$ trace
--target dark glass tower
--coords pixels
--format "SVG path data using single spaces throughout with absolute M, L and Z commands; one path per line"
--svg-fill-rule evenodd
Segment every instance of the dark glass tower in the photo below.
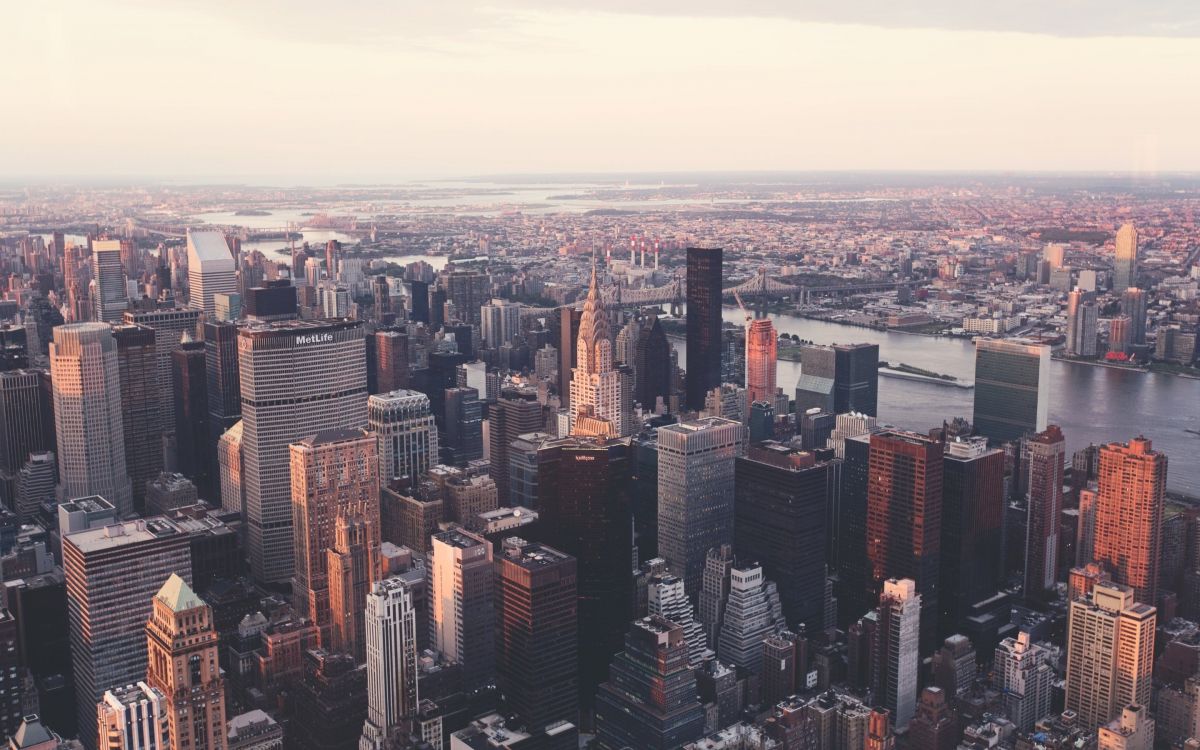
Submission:
M 939 578 L 941 613 L 941 633 L 946 634 L 962 632 L 962 625 L 972 606 L 995 593 L 1003 579 L 1004 452 L 999 449 L 988 449 L 986 438 L 955 439 L 947 445 L 943 466 L 942 528 Z
M 687 343 L 686 366 L 686 405 L 688 409 L 703 410 L 706 393 L 721 383 L 722 277 L 723 253 L 722 248 L 687 248 L 687 292 L 686 339 Z
M 1011 340 L 976 339 L 976 351 L 973 423 L 977 432 L 996 444 L 1017 440 L 1027 434 L 1039 432 L 1046 428 L 1048 416 L 1048 399 L 1044 393 L 1049 377 L 1050 347 Z
M 176 438 L 178 471 L 191 479 L 199 490 L 200 497 L 211 501 L 219 496 L 219 485 L 213 481 L 206 452 L 210 431 L 208 420 L 207 386 L 205 345 L 186 334 L 179 348 L 171 353 L 173 382 L 174 417 Z
M 570 409 L 570 384 L 573 370 L 576 361 L 579 329 L 582 318 L 582 311 L 569 306 L 559 308 L 555 311 L 554 326 L 557 330 L 557 335 L 559 358 L 557 381 L 557 387 L 562 408 Z
M 635 400 L 649 411 L 654 409 L 657 399 L 661 397 L 669 410 L 672 381 L 671 348 L 657 316 L 652 316 L 643 327 L 636 346 L 634 364 L 636 375 L 636 387 Z
M 804 347 L 801 352 L 802 373 L 796 389 L 796 410 L 799 415 L 814 407 L 832 414 L 854 412 L 877 416 L 879 345 L 863 343 L 859 344 Z
M 861 617 L 878 602 L 872 598 L 868 584 L 870 572 L 866 554 L 867 542 L 867 502 L 870 452 L 870 434 L 845 439 L 841 492 L 834 521 L 835 529 L 832 539 L 837 548 L 835 569 L 838 575 L 839 624 L 844 627 Z
M 125 446 L 126 468 L 132 486 L 133 508 L 139 512 L 143 509 L 147 481 L 156 478 L 163 468 L 162 419 L 158 412 L 161 405 L 157 367 L 155 331 L 148 327 L 134 324 L 113 326 L 113 336 L 116 341 L 121 395 L 123 431 Z

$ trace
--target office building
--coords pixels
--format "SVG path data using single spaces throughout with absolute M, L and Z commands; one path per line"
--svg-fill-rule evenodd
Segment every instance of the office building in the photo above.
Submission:
M 1153 605 L 1157 603 L 1162 544 L 1162 524 L 1164 509 L 1167 467 L 1167 455 L 1153 450 L 1151 441 L 1139 436 L 1125 444 L 1110 443 L 1100 447 L 1099 476 L 1095 507 L 1095 525 L 1093 545 L 1094 559 L 1106 565 L 1115 582 L 1131 587 L 1137 602 Z
M 774 327 L 769 319 L 763 318 L 748 322 L 746 329 L 746 351 L 745 376 L 747 400 L 747 407 L 757 401 L 768 401 L 774 398 L 776 391 L 777 353 L 778 338 Z
M 608 682 L 601 685 L 596 700 L 596 744 L 599 750 L 622 750 L 627 747 L 642 750 L 670 750 L 700 738 L 704 731 L 704 710 L 697 698 L 695 673 L 689 668 L 687 646 L 682 629 L 669 621 L 657 616 L 635 621 L 625 638 L 625 649 L 613 659 Z
M 372 393 L 389 393 L 396 390 L 408 388 L 410 377 L 409 338 L 407 334 L 397 330 L 379 330 L 374 333 L 375 359 L 375 388 Z
M 490 542 L 465 530 L 454 529 L 433 535 L 431 561 L 431 617 L 435 648 L 448 659 L 461 664 L 465 688 L 471 690 L 490 683 L 495 678 L 495 649 L 494 630 L 496 613 L 494 608 L 493 549 Z
M 380 521 L 377 440 L 374 434 L 360 429 L 325 429 L 290 445 L 290 462 L 294 544 L 294 587 L 296 608 L 320 628 L 322 645 L 328 649 L 332 643 L 332 623 L 328 569 L 328 551 L 334 547 L 337 522 L 342 516 L 361 516 L 368 528 L 368 553 L 373 557 L 378 554 Z
M 665 572 L 665 562 L 660 558 L 654 558 L 643 565 L 641 575 L 645 575 L 646 603 L 646 615 L 658 615 L 682 627 L 688 644 L 689 662 L 695 669 L 702 666 L 704 659 L 712 655 L 705 637 L 703 625 L 693 615 L 693 606 L 687 596 L 682 580 Z
M 32 455 L 55 449 L 52 420 L 47 418 L 50 412 L 49 398 L 44 386 L 48 381 L 43 371 L 29 370 L 0 371 L 0 490 L 2 498 L 15 508 L 15 485 L 18 475 Z
M 418 708 L 417 618 L 414 599 L 410 584 L 400 577 L 389 577 L 374 583 L 367 597 L 364 617 L 365 629 L 368 707 L 361 745 L 373 750 L 381 745 L 405 721 L 416 717 Z
M 176 509 L 194 506 L 199 500 L 197 489 L 194 483 L 181 474 L 169 472 L 161 472 L 157 477 L 146 484 L 146 516 L 159 515 L 171 516 Z
M 444 417 L 443 424 L 444 432 L 439 440 L 441 463 L 454 466 L 466 466 L 469 462 L 483 458 L 483 406 L 477 389 L 466 387 L 446 388 L 443 393 Z
M 1128 288 L 1137 286 L 1139 269 L 1139 235 L 1133 223 L 1124 223 L 1116 234 L 1112 290 L 1117 293 L 1122 293 Z
M 224 679 L 218 664 L 218 637 L 211 607 L 198 597 L 185 580 L 176 574 L 171 574 L 154 598 L 151 615 L 145 627 L 148 652 L 146 683 L 163 694 L 170 732 L 169 750 L 222 750 L 225 746 L 226 725 Z
M 131 311 L 124 314 L 125 325 L 137 325 L 154 330 L 154 351 L 157 374 L 161 429 L 163 433 L 172 433 L 175 427 L 174 416 L 172 354 L 180 348 L 185 333 L 191 339 L 196 338 L 200 311 L 193 309 L 170 308 L 145 311 Z
M 1147 299 L 1145 290 L 1135 287 L 1128 287 L 1121 295 L 1121 312 L 1130 319 L 1131 325 L 1129 343 L 1133 346 L 1142 346 L 1146 344 Z
M 512 504 L 509 488 L 510 448 L 520 435 L 536 432 L 544 428 L 546 420 L 535 388 L 516 385 L 503 388 L 497 401 L 489 409 L 489 474 L 495 480 L 500 504 Z
M 570 411 L 571 385 L 576 360 L 580 326 L 582 319 L 582 311 L 572 306 L 557 308 L 552 322 L 557 330 L 556 340 L 558 345 L 557 391 L 563 408 Z
M 189 230 L 187 238 L 187 250 L 189 306 L 204 313 L 208 319 L 217 320 L 215 295 L 219 293 L 238 294 L 237 263 L 231 253 L 224 234 L 218 231 L 197 231 Z
M 263 582 L 287 582 L 292 575 L 294 558 L 288 445 L 323 430 L 362 428 L 366 423 L 366 388 L 365 353 L 361 323 L 347 321 L 293 322 L 276 323 L 239 329 L 239 362 L 242 414 L 242 445 L 247 549 L 254 577 Z
M 755 563 L 735 564 L 731 567 L 729 590 L 722 614 L 721 628 L 715 644 L 718 658 L 723 662 L 755 674 L 761 673 L 763 656 L 762 643 L 767 636 L 785 630 L 777 589 L 765 576 L 762 567 Z
M 994 444 L 1015 441 L 1027 434 L 1040 432 L 1047 427 L 1049 400 L 1046 390 L 1049 382 L 1050 348 L 1044 345 L 1023 343 L 1014 340 L 976 339 L 974 406 L 972 421 L 977 433 L 985 436 Z
M 164 467 L 162 404 L 159 391 L 155 337 L 154 330 L 135 324 L 113 325 L 112 334 L 116 341 L 126 470 L 130 480 L 134 510 L 144 511 L 144 500 L 147 482 L 152 480 Z
M 468 270 L 458 270 L 452 266 L 446 268 L 440 279 L 446 294 L 446 299 L 453 307 L 459 321 L 474 326 L 481 326 L 481 308 L 489 298 L 490 282 L 486 274 Z
M 520 334 L 521 310 L 521 304 L 509 300 L 501 299 L 492 299 L 490 303 L 483 305 L 481 311 L 481 336 L 487 348 L 496 349 L 507 343 L 513 343 Z
M 914 581 L 921 608 L 921 651 L 927 653 L 936 647 L 943 488 L 943 445 L 920 434 L 892 430 L 873 434 L 870 439 L 866 548 L 871 574 L 868 584 L 870 593 L 881 592 L 887 580 L 900 578 Z M 911 710 L 900 715 L 893 711 L 893 715 L 902 727 L 911 717 Z
M 214 497 L 218 479 L 211 474 L 212 463 L 207 453 L 211 431 L 208 419 L 206 356 L 204 342 L 195 340 L 189 332 L 184 332 L 179 348 L 171 354 L 173 380 L 174 428 L 176 451 L 176 469 L 196 484 L 205 500 Z
M 1030 732 L 1038 719 L 1050 714 L 1053 684 L 1056 678 L 1054 661 L 1049 648 L 1033 643 L 1029 632 L 1021 631 L 1016 638 L 1007 637 L 996 648 L 993 664 L 997 687 L 1003 692 L 1005 713 L 1019 731 Z
M 1124 706 L 1133 703 L 1150 705 L 1157 608 L 1136 601 L 1134 590 L 1129 586 L 1101 581 L 1096 583 L 1089 597 L 1076 598 L 1070 605 L 1067 629 L 1067 667 L 1065 685 L 1065 707 L 1076 713 L 1084 727 L 1097 727 L 1114 719 Z
M 658 533 L 659 553 L 667 562 L 669 569 L 683 580 L 690 596 L 694 600 L 699 596 L 706 555 L 709 549 L 733 542 L 735 460 L 742 453 L 745 429 L 740 423 L 716 417 L 665 426 L 658 429 Z
M 94 295 L 94 319 L 99 322 L 110 323 L 120 322 L 129 302 L 126 275 L 121 261 L 122 245 L 121 240 L 96 240 L 92 243 L 92 263 L 95 288 Z
M 879 347 L 875 344 L 858 344 L 822 346 L 806 346 L 801 351 L 801 375 L 796 387 L 796 411 L 801 414 L 812 408 L 818 408 L 825 412 L 836 414 L 855 412 L 874 417 L 878 407 L 878 373 Z
M 370 396 L 367 401 L 367 420 L 369 429 L 378 436 L 379 480 L 382 487 L 405 476 L 414 482 L 438 462 L 438 434 L 428 395 L 412 390 L 395 390 Z
M 719 248 L 687 248 L 687 300 L 686 407 L 697 411 L 704 408 L 706 395 L 721 383 L 723 249 Z
M 1004 513 L 1006 506 L 1004 494 L 1004 452 L 998 448 L 988 448 L 987 439 L 982 437 L 954 438 L 947 443 L 943 459 L 943 489 L 939 573 L 940 628 L 942 632 L 959 632 L 973 605 L 988 598 L 1001 588 L 1004 577 Z
M 126 464 L 117 346 L 109 325 L 102 323 L 80 323 L 56 327 L 50 347 L 50 357 L 60 481 L 58 495 L 61 500 L 99 494 L 112 502 L 122 516 L 133 512 L 132 491 Z M 100 698 L 97 694 L 87 701 L 90 708 Z
M 98 750 L 170 750 L 173 746 L 169 722 L 170 704 L 162 691 L 141 681 L 124 687 L 115 687 L 106 691 L 96 707 Z
M 29 459 L 17 474 L 15 482 L 15 509 L 19 524 L 31 523 L 39 513 L 43 504 L 55 502 L 55 488 L 58 476 L 57 463 L 53 451 L 30 453 Z
M 508 710 L 520 718 L 527 732 L 537 735 L 562 720 L 577 726 L 579 707 L 577 597 L 577 566 L 573 557 L 547 546 L 512 537 L 504 542 L 502 554 L 496 561 L 496 658 L 498 682 Z M 555 734 L 552 746 L 564 750 L 576 750 L 578 743 L 577 731 Z
M 1129 353 L 1131 347 L 1132 327 L 1130 319 L 1124 315 L 1118 315 L 1110 319 L 1109 324 L 1108 343 L 1107 352 L 1111 354 L 1125 355 Z
M 335 524 L 333 543 L 326 551 L 326 567 L 329 597 L 330 627 L 330 649 L 339 653 L 349 654 L 361 663 L 365 658 L 365 628 L 363 604 L 372 585 L 381 576 L 381 558 L 379 536 L 380 522 L 378 516 L 373 520 L 369 517 L 366 507 L 360 505 L 338 515 Z
M 627 412 L 623 409 L 621 373 L 615 368 L 613 345 L 607 310 L 601 297 L 595 268 L 593 268 L 590 286 L 584 305 L 576 348 L 577 356 L 572 375 L 569 413 L 571 434 L 610 437 L 621 437 L 627 435 L 630 428 L 626 424 Z
M 152 607 L 152 599 L 172 572 L 190 581 L 191 561 L 188 537 L 177 525 L 160 517 L 114 524 L 63 535 L 63 566 L 65 571 L 76 704 L 81 739 L 88 748 L 97 748 L 96 707 L 108 687 L 133 684 L 146 676 L 147 650 L 144 627 Z
M 1025 555 L 1025 580 L 1023 590 L 1026 598 L 1041 599 L 1047 591 L 1053 589 L 1057 578 L 1059 551 L 1059 527 L 1062 508 L 1062 490 L 1064 482 L 1065 439 L 1060 428 L 1051 424 L 1047 429 L 1023 441 L 1022 448 L 1021 470 L 1026 472 L 1028 491 L 1026 499 L 1027 513 Z
M 242 448 L 243 426 L 240 419 L 218 439 L 216 455 L 220 480 L 220 505 L 223 510 L 240 513 L 246 519 L 245 494 L 244 459 Z
M 242 304 L 241 295 L 236 293 L 214 293 L 215 320 L 219 322 L 235 321 L 241 317 L 241 312 Z
M 766 577 L 777 584 L 785 617 L 789 624 L 803 623 L 815 631 L 833 624 L 824 622 L 826 567 L 826 514 L 830 495 L 836 491 L 837 475 L 829 462 L 819 461 L 810 453 L 769 441 L 749 447 L 747 455 L 736 459 L 734 546 L 739 559 L 756 559 L 761 563 Z
M 297 302 L 297 288 L 287 278 L 265 282 L 262 286 L 248 288 L 245 295 L 244 310 L 247 322 L 254 323 L 265 323 L 296 319 L 298 315 Z
M 254 709 L 232 717 L 228 721 L 227 741 L 226 750 L 284 750 L 284 735 L 282 726 L 262 709 Z
M 210 431 L 209 442 L 206 451 L 211 455 L 222 434 L 240 420 L 241 414 L 237 342 L 237 326 L 231 323 L 210 322 L 204 324 L 205 371 L 207 382 L 207 401 L 209 412 L 208 420 Z M 216 468 L 215 462 L 209 471 Z
M 1067 355 L 1081 357 L 1095 357 L 1098 352 L 1098 306 L 1092 298 L 1092 294 L 1077 288 L 1068 293 L 1067 312 L 1067 338 L 1065 348 Z
M 916 708 L 916 714 L 908 726 L 907 738 L 911 747 L 927 748 L 931 750 L 956 750 L 961 733 L 957 716 L 950 704 L 944 691 L 936 687 L 926 687 L 922 692 Z
M 657 316 L 652 314 L 646 321 L 637 339 L 634 356 L 633 365 L 636 373 L 634 398 L 646 411 L 657 411 L 658 400 L 661 399 L 665 411 L 669 411 L 671 398 L 673 392 L 674 368 L 671 357 L 671 348 Z
M 706 554 L 701 590 L 697 611 L 699 620 L 703 626 L 706 642 L 710 644 L 716 644 L 722 626 L 731 583 L 731 573 L 734 563 L 732 545 L 726 544 L 710 549 Z
M 890 579 L 883 582 L 883 588 L 876 613 L 878 622 L 873 649 L 873 658 L 877 700 L 887 710 L 897 726 L 907 726 L 913 717 L 916 709 L 918 674 L 920 660 L 918 647 L 923 606 L 916 584 L 912 579 Z

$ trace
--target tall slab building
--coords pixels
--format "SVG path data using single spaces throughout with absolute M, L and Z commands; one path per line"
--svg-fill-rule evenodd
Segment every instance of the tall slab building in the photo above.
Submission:
M 705 398 L 709 391 L 721 384 L 723 250 L 719 248 L 694 248 L 687 248 L 686 335 L 687 344 L 686 361 L 686 407 L 698 411 L 705 408 Z
M 978 338 L 976 342 L 974 405 L 972 421 L 977 432 L 996 444 L 1017 440 L 1027 434 L 1040 432 L 1047 427 L 1049 401 L 1047 393 L 1050 363 L 1050 346 L 1017 341 Z
M 215 294 L 235 294 L 239 292 L 237 280 L 237 265 L 223 233 L 218 231 L 188 231 L 187 243 L 189 307 L 204 312 L 207 318 L 217 320 Z

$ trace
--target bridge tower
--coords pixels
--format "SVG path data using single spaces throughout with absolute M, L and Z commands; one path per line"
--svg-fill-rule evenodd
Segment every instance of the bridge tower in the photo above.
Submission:
M 683 304 L 683 283 L 677 278 L 674 283 L 674 292 L 670 310 L 672 315 L 677 318 L 682 316 L 683 312 L 682 306 Z

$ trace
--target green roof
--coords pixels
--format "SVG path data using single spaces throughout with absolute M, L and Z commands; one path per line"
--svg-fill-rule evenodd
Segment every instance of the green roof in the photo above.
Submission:
M 159 591 L 156 598 L 164 603 L 175 612 L 180 612 L 205 606 L 204 602 L 198 597 L 185 580 L 178 575 L 173 573 Z

